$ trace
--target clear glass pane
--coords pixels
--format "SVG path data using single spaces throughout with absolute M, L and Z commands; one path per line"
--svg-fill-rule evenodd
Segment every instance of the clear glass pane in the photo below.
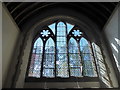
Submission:
M 100 68 L 100 72 L 101 76 L 108 80 L 110 79 L 108 77 L 106 71 Z
M 35 41 L 32 53 L 31 61 L 29 71 L 29 75 L 27 76 L 34 77 L 38 77 L 36 78 L 40 77 L 41 64 L 42 56 L 43 47 L 43 43 L 41 38 L 39 38 Z
M 100 67 L 101 68 L 105 70 L 106 70 L 105 64 L 99 60 L 98 62 Z
M 49 38 L 46 43 L 45 46 L 44 60 L 43 65 L 43 76 L 48 77 L 53 77 L 54 76 L 54 72 L 53 71 L 55 67 L 55 47 L 54 42 L 52 38 Z M 51 71 L 51 72 L 50 73 L 50 71 Z
M 101 77 L 102 81 L 109 87 L 111 87 L 111 86 L 110 82 L 103 77 Z
M 92 45 L 95 49 L 93 50 L 101 54 L 101 51 L 99 46 L 93 42 Z
M 103 58 L 102 54 L 101 54 L 97 52 L 96 51 L 97 59 L 102 60 L 103 60 Z
M 100 48 L 97 44 L 93 43 L 92 42 L 92 46 L 94 51 L 95 58 L 98 63 L 99 71 L 100 72 L 100 76 L 103 82 L 110 87 L 109 78 L 108 78 L 106 66 L 105 67 L 104 61 Z

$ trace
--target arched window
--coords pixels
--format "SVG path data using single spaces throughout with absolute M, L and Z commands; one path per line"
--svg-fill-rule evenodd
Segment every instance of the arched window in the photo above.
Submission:
M 69 47 L 69 59 L 70 63 L 69 61 L 70 65 L 70 72 L 71 76 L 80 77 L 82 76 L 82 67 L 81 63 L 80 54 L 77 42 L 76 41 L 74 38 L 71 38 L 69 41 L 69 45 L 68 43 Z
M 55 58 L 55 46 L 54 42 L 52 38 L 49 38 L 46 43 L 45 48 L 44 56 L 43 69 L 43 76 L 46 77 L 54 77 L 55 75 L 54 74 L 55 64 L 54 66 Z
M 66 26 L 63 22 L 59 22 L 57 25 L 56 42 L 57 40 L 56 45 L 56 55 L 57 53 L 56 58 L 56 63 L 57 67 L 56 68 L 57 72 L 56 70 L 57 75 L 55 76 L 62 77 L 69 77 L 68 67 L 68 63 L 67 48 L 67 40 L 66 36 L 67 38 L 67 33 Z
M 82 67 L 83 65 L 83 76 L 92 76 L 90 77 L 95 76 L 94 67 L 94 62 L 93 64 L 94 61 L 92 53 L 89 42 L 84 38 L 82 37 L 80 40 L 80 47 L 81 57 L 83 61 L 82 60 L 83 64 Z
M 102 54 L 102 53 L 100 49 L 96 44 L 91 42 L 88 38 L 87 36 L 78 26 L 70 24 L 69 23 L 60 21 L 52 24 L 44 28 L 42 29 L 44 30 L 39 31 L 38 38 L 34 40 L 34 42 L 30 56 L 30 61 L 28 67 L 27 79 L 28 78 L 37 79 L 40 81 L 61 81 L 59 80 L 68 81 L 87 81 L 91 79 L 88 78 L 92 78 L 91 80 L 99 80 L 100 76 L 102 80 L 105 79 L 104 82 L 110 86 L 110 83 L 106 82 L 109 81 L 109 76 L 107 73 L 106 68 Z
M 43 42 L 41 38 L 38 38 L 35 42 L 33 46 L 33 48 L 31 56 L 31 61 L 30 65 L 29 72 L 28 76 L 31 77 L 38 77 L 39 79 L 40 75 L 41 71 L 40 73 L 41 68 L 41 64 L 43 51 Z

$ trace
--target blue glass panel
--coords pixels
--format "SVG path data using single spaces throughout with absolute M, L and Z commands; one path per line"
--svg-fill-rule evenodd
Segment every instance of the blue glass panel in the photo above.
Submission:
M 67 23 L 66 22 L 67 26 L 67 34 L 69 34 L 69 33 L 74 26 L 74 25 Z
M 43 42 L 41 38 L 38 38 L 35 42 L 33 48 L 33 52 L 32 53 L 30 66 L 29 71 L 29 75 L 27 75 L 31 77 L 35 77 L 39 78 L 40 77 L 41 63 L 42 58 L 43 46 Z
M 80 41 L 80 50 L 82 54 L 87 53 L 92 53 L 91 50 L 90 45 L 86 39 L 85 38 L 81 38 Z
M 67 45 L 66 30 L 66 26 L 63 22 L 59 22 L 57 26 L 57 52 L 56 50 L 57 54 L 56 57 L 57 59 L 56 64 L 57 72 L 56 72 L 58 77 L 63 77 L 64 78 L 69 77 L 68 74 L 69 76 L 68 69 L 68 64 L 67 60 L 68 62 L 67 57 Z
M 80 77 L 82 72 L 81 71 L 81 66 L 82 68 L 80 61 L 80 57 L 79 52 L 78 45 L 75 39 L 73 38 L 72 37 L 69 41 L 68 45 L 69 49 L 69 59 L 70 63 L 69 61 L 70 68 L 70 72 L 71 76 Z
M 55 66 L 54 64 L 55 60 L 55 46 L 54 42 L 52 38 L 49 38 L 46 43 L 45 48 L 44 60 L 43 67 L 43 76 L 48 77 L 54 77 L 54 71 L 53 73 Z
M 93 63 L 94 65 L 93 61 L 93 58 L 91 50 L 90 45 L 86 39 L 82 37 L 80 41 L 80 49 L 83 62 L 83 75 L 86 76 L 94 76 L 94 70 Z
M 52 24 L 48 26 L 53 32 L 55 35 L 55 23 Z
M 79 51 L 77 43 L 75 39 L 73 38 L 72 37 L 69 41 L 69 45 L 68 43 L 69 47 L 69 53 L 79 53 Z
M 73 30 L 72 34 L 76 37 L 77 36 L 81 36 L 82 32 L 81 32 L 78 30 Z
M 41 37 L 46 37 L 44 36 L 48 37 L 50 33 L 49 30 L 43 30 L 40 34 L 43 36 Z

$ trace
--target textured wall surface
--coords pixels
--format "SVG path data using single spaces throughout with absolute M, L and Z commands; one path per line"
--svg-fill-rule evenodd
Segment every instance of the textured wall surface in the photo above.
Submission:
M 108 53 L 112 55 L 110 56 L 113 56 L 113 57 L 118 68 L 119 70 L 120 68 L 118 65 L 120 65 L 120 58 L 119 60 L 118 56 L 120 45 L 120 40 L 118 36 L 119 36 L 118 33 L 119 32 L 118 25 L 119 21 L 118 20 L 118 16 L 119 18 L 120 16 L 117 15 L 119 15 L 118 12 L 118 11 L 120 7 L 119 6 L 117 7 L 116 8 L 111 16 L 105 26 L 103 31 L 105 32 L 103 32 L 106 37 L 108 42 L 106 42 L 106 45 L 110 45 L 111 52 Z M 112 75 L 113 73 L 112 72 L 110 73 L 111 75 L 111 79 L 114 83 L 113 84 L 115 87 L 117 84 L 117 82 L 115 81 L 117 81 L 114 77 L 114 75 Z M 110 65 L 109 63 L 108 65 L 110 69 L 111 70 L 114 72 L 114 68 L 113 70 Z M 111 59 L 113 58 L 109 57 Z M 114 65 L 113 62 L 112 64 Z
M 17 40 L 19 34 L 19 30 L 17 26 L 10 15 L 6 8 L 6 6 L 5 8 L 3 4 L 2 11 L 2 37 L 3 35 L 2 40 L 2 46 L 3 44 L 2 51 L 2 74 L 3 78 L 2 76 L 3 81 L 2 79 L 3 85 L 5 82 L 6 77 L 7 79 L 7 74 L 9 73 L 7 73 L 13 58 L 14 58 L 14 51 Z

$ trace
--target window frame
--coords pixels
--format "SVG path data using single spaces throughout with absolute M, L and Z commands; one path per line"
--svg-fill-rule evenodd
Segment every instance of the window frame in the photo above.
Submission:
M 80 37 L 79 41 L 80 43 L 80 39 L 83 37 L 86 39 L 91 47 L 90 46 L 93 55 L 94 63 L 95 61 L 95 66 L 97 74 L 97 76 L 95 77 L 91 77 L 85 76 L 79 77 L 69 76 L 69 78 L 56 77 L 56 74 L 54 78 L 42 77 L 38 78 L 34 77 L 30 77 L 28 76 L 30 65 L 32 52 L 34 45 L 35 41 L 40 37 L 42 39 L 40 36 L 39 32 L 40 32 L 40 31 L 35 35 L 34 39 L 33 39 L 31 48 L 29 56 L 29 60 L 28 62 L 27 69 L 26 73 L 25 82 L 90 82 L 97 81 L 95 82 L 99 81 L 99 76 L 97 68 L 94 54 L 93 49 L 91 44 L 92 44 L 90 40 L 88 38 L 84 31 L 81 30 L 79 26 L 75 25 L 70 31 L 69 34 L 73 29 L 77 29 L 79 30 L 83 33 L 85 33 L 81 36 Z M 67 22 L 60 20 L 58 20 L 52 23 L 55 23 L 55 33 L 57 33 L 57 25 L 59 22 L 63 22 L 66 26 L 67 29 L 67 25 L 66 24 Z M 67 49 L 68 51 L 68 43 L 71 37 L 72 39 L 72 37 L 77 41 L 74 36 L 69 36 L 67 34 Z M 46 25 L 41 29 L 43 30 L 47 30 L 49 29 L 52 33 L 52 31 L 48 26 L 50 25 Z M 53 35 L 53 37 L 51 36 L 50 36 L 53 40 L 55 43 L 55 54 L 56 52 L 56 38 L 55 39 Z M 45 42 L 43 40 L 43 53 L 45 49 L 44 50 L 45 46 Z M 56 54 L 55 56 L 55 63 L 56 61 Z M 56 35 L 58 34 L 55 34 L 55 37 L 58 37 Z M 69 53 L 67 52 L 67 56 L 70 56 L 68 55 Z M 44 52 L 42 55 L 43 58 L 44 54 Z M 43 67 L 44 66 L 41 66 L 41 70 Z M 55 71 L 56 69 L 56 64 L 55 66 Z M 43 59 L 42 57 L 42 61 L 43 63 Z M 47 39 L 46 42 L 49 38 L 48 39 L 46 38 Z

